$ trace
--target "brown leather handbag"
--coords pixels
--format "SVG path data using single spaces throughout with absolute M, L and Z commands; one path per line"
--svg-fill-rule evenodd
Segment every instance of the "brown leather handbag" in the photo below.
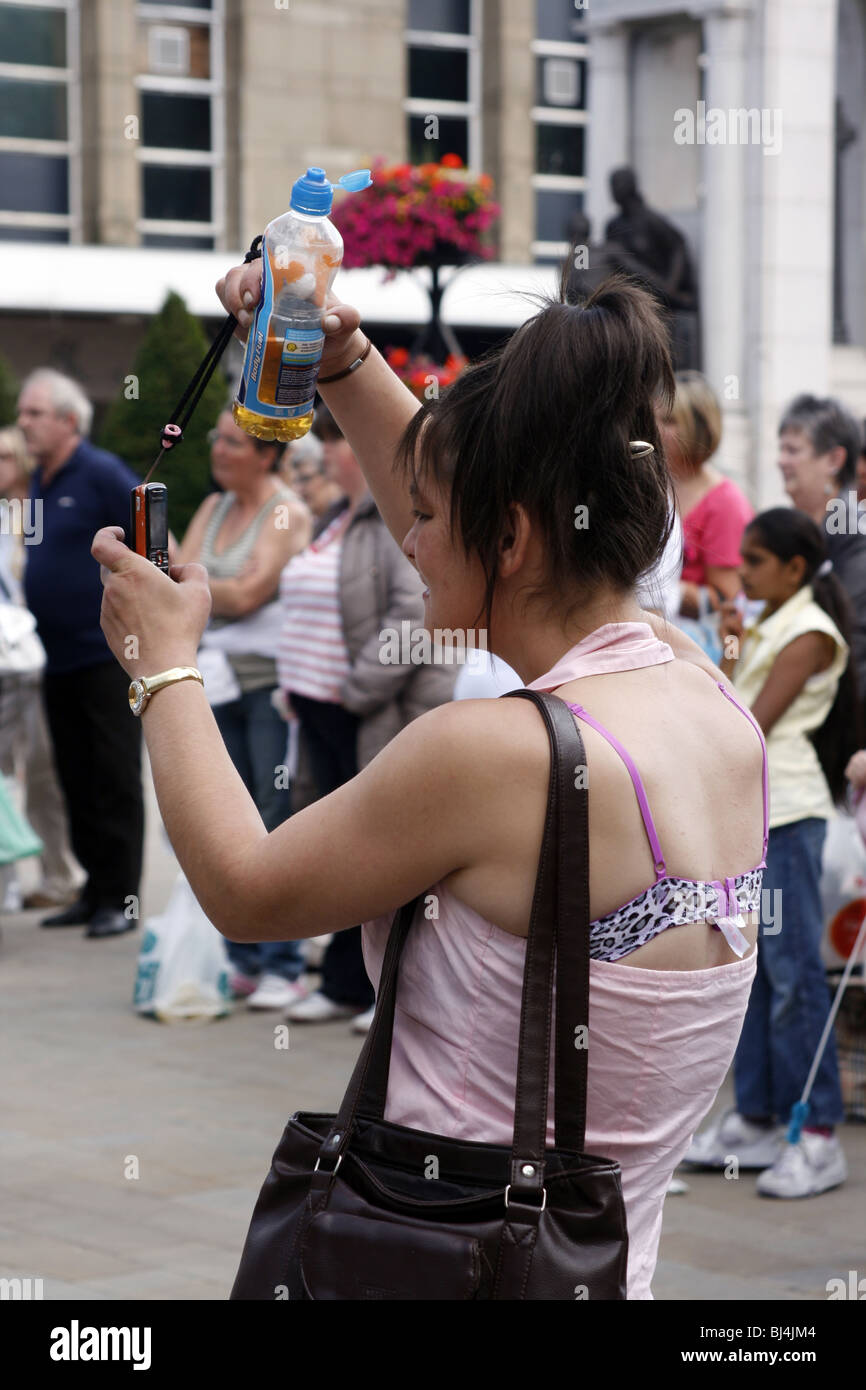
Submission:
M 231 1297 L 235 1299 L 390 1300 L 524 1300 L 625 1299 L 627 1234 L 619 1164 L 584 1152 L 588 1057 L 589 967 L 588 794 L 578 770 L 585 766 L 583 741 L 567 706 L 558 698 L 520 689 L 508 694 L 532 699 L 544 716 L 553 751 L 547 811 L 527 944 L 520 1025 L 512 1148 L 427 1133 L 384 1121 L 399 961 L 421 895 L 396 913 L 385 953 L 374 1020 L 337 1116 L 301 1112 L 290 1117 L 257 1202 Z M 555 1146 L 546 1148 L 549 1053 L 554 1020 L 554 978 L 556 982 L 554 1095 Z

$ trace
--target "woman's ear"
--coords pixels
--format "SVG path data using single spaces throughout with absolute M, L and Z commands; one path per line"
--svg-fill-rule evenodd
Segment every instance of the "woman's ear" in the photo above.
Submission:
M 514 503 L 508 509 L 499 544 L 499 574 L 504 578 L 516 573 L 526 563 L 528 551 L 532 536 L 532 524 L 526 509 L 522 504 Z
M 828 452 L 827 456 L 830 466 L 830 470 L 832 481 L 839 485 L 840 479 L 840 475 L 845 465 L 847 457 L 847 452 L 843 445 L 837 445 Z
M 787 566 L 789 574 L 797 589 L 801 587 L 804 579 L 807 567 L 807 563 L 805 557 L 800 555 L 795 555 L 788 561 Z

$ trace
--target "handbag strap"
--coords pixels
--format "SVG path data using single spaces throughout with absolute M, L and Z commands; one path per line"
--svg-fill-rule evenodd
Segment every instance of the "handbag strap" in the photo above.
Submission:
M 544 717 L 551 748 L 551 766 L 546 814 L 527 941 L 521 1010 L 510 1184 L 517 1194 L 543 1190 L 554 977 L 557 985 L 554 1109 L 556 1147 L 580 1154 L 584 1144 L 588 1062 L 585 1041 L 589 1000 L 588 801 L 585 776 L 576 780 L 574 771 L 585 766 L 583 739 L 567 706 L 555 696 L 520 689 L 508 694 L 533 700 Z M 356 1064 L 333 1127 L 318 1158 L 325 1171 L 334 1172 L 358 1115 L 381 1120 L 385 1109 L 400 957 L 423 893 L 395 914 L 382 965 L 374 1020 Z
M 541 1090 L 543 1105 L 540 1131 L 533 1094 L 521 1094 L 521 1068 L 519 1056 L 515 1113 L 514 1158 L 517 1163 L 533 1147 L 529 1161 L 545 1158 L 550 1027 L 555 1016 L 554 1126 L 556 1148 L 581 1154 L 585 1141 L 588 1065 L 589 973 L 589 874 L 588 795 L 584 743 L 573 716 L 561 698 L 520 688 L 505 696 L 531 699 L 543 716 L 552 748 L 548 808 L 530 924 L 521 1015 L 521 1043 L 538 1046 L 540 1035 L 536 1020 L 546 1023 Z M 540 953 L 543 970 L 549 977 L 555 957 L 556 996 L 554 1005 L 549 984 L 543 996 L 539 985 L 534 985 L 531 970 L 534 953 Z M 544 929 L 552 923 L 553 933 Z

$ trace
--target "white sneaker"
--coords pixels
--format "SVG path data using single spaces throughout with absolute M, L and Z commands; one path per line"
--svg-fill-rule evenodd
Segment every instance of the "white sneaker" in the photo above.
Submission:
M 229 977 L 229 986 L 233 996 L 237 998 L 247 997 L 253 994 L 259 986 L 261 976 L 251 976 L 239 971 L 233 971 Z
M 351 1031 L 360 1034 L 367 1034 L 371 1028 L 375 1012 L 375 1003 L 366 1011 L 355 1018 L 351 1025 Z
M 680 1178 L 673 1176 L 669 1182 L 666 1191 L 666 1196 L 683 1195 L 688 1194 L 689 1190 L 689 1186 Z
M 797 1198 L 814 1196 L 844 1183 L 848 1175 L 847 1163 L 840 1142 L 835 1135 L 829 1136 L 803 1131 L 797 1144 L 786 1144 L 780 1156 L 773 1165 L 759 1175 L 756 1186 L 759 1195 L 782 1198 Z
M 308 938 L 304 944 L 305 956 L 308 969 L 316 970 L 321 967 L 325 952 L 333 938 L 331 934 L 316 937 Z
M 285 1017 L 296 1022 L 314 1023 L 332 1021 L 357 1015 L 362 1012 L 357 1006 L 341 1004 L 333 1001 L 319 991 L 315 991 L 299 1002 L 295 1002 L 285 1009 Z
M 287 1006 L 298 1002 L 306 997 L 306 991 L 300 981 L 291 981 L 279 975 L 265 973 L 254 992 L 248 998 L 248 1006 L 253 1009 L 283 1009 Z
M 23 897 L 20 883 L 15 879 L 11 879 L 6 886 L 0 911 L 7 913 L 20 913 L 23 908 Z
M 765 1169 L 776 1162 L 785 1133 L 785 1127 L 766 1128 L 749 1123 L 735 1110 L 729 1110 L 709 1125 L 702 1134 L 695 1135 L 681 1162 L 696 1167 L 723 1168 L 735 1156 L 741 1169 Z

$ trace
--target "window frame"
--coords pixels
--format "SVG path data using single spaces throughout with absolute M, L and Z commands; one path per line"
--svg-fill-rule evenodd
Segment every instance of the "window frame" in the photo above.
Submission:
M 135 78 L 135 90 L 172 95 L 208 96 L 211 102 L 211 147 L 209 151 L 145 146 L 139 141 L 135 152 L 139 165 L 185 166 L 191 168 L 208 168 L 211 173 L 211 218 L 206 222 L 149 218 L 143 215 L 143 178 L 141 215 L 136 219 L 136 228 L 140 238 L 148 235 L 212 237 L 214 250 L 226 250 L 226 157 L 225 100 L 226 68 L 225 41 L 225 0 L 212 0 L 210 8 L 138 2 L 135 7 L 135 20 L 153 27 L 175 27 L 192 26 L 209 28 L 210 77 L 198 78 L 161 74 L 138 74 Z
M 529 113 L 533 122 L 534 150 L 538 150 L 535 129 L 538 125 L 589 126 L 589 108 L 533 105 Z M 588 75 L 590 68 L 591 44 L 587 41 L 570 41 L 541 39 L 531 40 L 530 49 L 533 58 L 566 57 L 584 61 Z M 589 180 L 585 174 L 581 176 L 542 174 L 534 170 L 531 179 L 533 193 L 544 191 L 586 193 L 589 187 Z M 533 258 L 567 255 L 569 248 L 568 243 L 542 240 L 535 236 L 529 245 Z M 584 149 L 588 149 L 588 139 L 585 139 Z
M 408 79 L 408 51 L 412 48 L 439 48 L 465 51 L 467 55 L 467 78 L 468 100 L 464 102 L 405 96 L 402 103 L 404 113 L 407 149 L 409 145 L 408 118 L 433 115 L 466 119 L 467 127 L 468 173 L 476 175 L 482 170 L 481 110 L 482 0 L 470 0 L 468 34 L 405 28 L 404 41 L 407 57 L 407 83 Z
M 67 230 L 69 244 L 80 244 L 82 237 L 81 152 L 80 0 L 0 0 L 0 5 L 33 10 L 50 10 L 64 13 L 66 25 L 66 66 L 60 67 L 0 62 L 0 78 L 66 85 L 66 140 L 50 140 L 12 136 L 0 136 L 0 152 L 66 157 L 67 163 L 68 213 L 54 213 L 0 210 L 0 228 L 21 228 L 22 239 L 26 240 L 27 228 Z

